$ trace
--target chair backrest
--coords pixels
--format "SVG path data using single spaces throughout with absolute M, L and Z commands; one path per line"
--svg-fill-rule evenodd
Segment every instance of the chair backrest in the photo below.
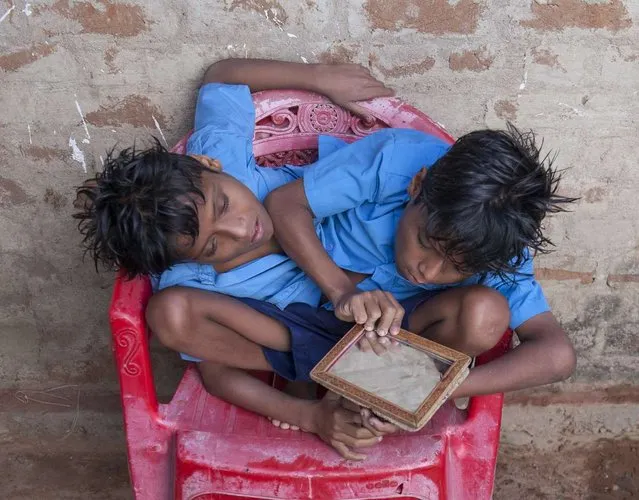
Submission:
M 286 164 L 295 165 L 303 165 L 313 162 L 317 157 L 317 143 L 319 135 L 331 135 L 351 142 L 384 128 L 409 128 L 423 131 L 450 143 L 454 142 L 453 137 L 448 134 L 443 127 L 415 108 L 396 98 L 382 98 L 360 104 L 371 114 L 370 119 L 362 119 L 333 104 L 326 98 L 317 94 L 303 91 L 287 90 L 289 91 L 268 91 L 256 93 L 253 97 L 256 113 L 256 122 L 253 148 L 258 164 L 267 167 Z M 188 134 L 171 151 L 185 153 Z

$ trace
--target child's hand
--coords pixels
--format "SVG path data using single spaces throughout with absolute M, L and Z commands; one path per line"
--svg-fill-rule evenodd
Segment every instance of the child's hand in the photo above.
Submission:
M 329 391 L 322 400 L 318 402 L 314 416 L 314 432 L 325 442 L 331 446 L 344 458 L 348 460 L 361 461 L 367 456 L 354 450 L 371 447 L 381 442 L 384 432 L 377 431 L 374 427 L 368 428 L 364 427 L 360 408 L 353 404 L 345 403 L 340 396 Z
M 355 102 L 381 97 L 390 97 L 394 95 L 394 91 L 386 86 L 371 75 L 369 70 L 358 64 L 337 64 L 333 65 L 321 65 L 318 69 L 317 90 L 331 99 L 334 103 L 363 118 L 367 118 L 371 115 L 362 107 Z
M 345 294 L 335 302 L 335 314 L 339 319 L 363 325 L 366 332 L 373 332 L 382 337 L 388 334 L 395 335 L 399 332 L 405 312 L 403 308 L 390 293 L 378 290 L 364 292 L 357 290 L 357 291 Z
M 388 350 L 393 348 L 398 345 L 398 342 L 394 339 L 387 336 L 380 336 L 374 331 L 365 333 L 367 334 L 358 341 L 357 346 L 361 351 L 366 352 L 373 351 L 376 355 L 381 355 Z
M 368 409 L 363 408 L 359 411 L 362 419 L 362 425 L 368 429 L 373 433 L 377 435 L 382 435 L 393 434 L 399 431 L 398 427 L 391 423 L 383 420 L 376 416 Z

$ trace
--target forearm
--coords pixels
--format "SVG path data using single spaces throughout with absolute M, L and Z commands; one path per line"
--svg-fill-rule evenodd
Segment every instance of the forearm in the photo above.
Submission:
M 315 231 L 313 220 L 313 215 L 310 210 L 301 200 L 297 200 L 294 191 L 300 191 L 292 189 L 294 182 L 280 188 L 269 195 L 265 204 L 273 221 L 276 238 L 287 255 L 297 263 L 302 270 L 316 282 L 324 294 L 333 302 L 343 295 L 352 291 L 356 288 L 347 274 L 335 264 L 324 248 Z
M 308 64 L 256 59 L 225 59 L 212 64 L 205 72 L 204 83 L 217 82 L 231 84 L 245 84 L 254 92 L 272 89 L 296 89 L 309 90 L 318 92 L 318 73 L 323 65 L 319 64 Z
M 550 342 L 542 340 L 530 340 L 521 344 L 501 357 L 489 363 L 475 367 L 471 370 L 469 375 L 453 394 L 454 398 L 514 391 L 553 383 L 563 380 L 569 376 L 572 370 L 565 368 L 566 364 L 554 357 L 553 353 L 554 345 Z M 567 347 L 563 343 L 555 347 L 558 349 L 564 351 Z

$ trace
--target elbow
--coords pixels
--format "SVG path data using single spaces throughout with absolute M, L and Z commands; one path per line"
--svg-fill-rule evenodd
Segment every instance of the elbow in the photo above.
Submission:
M 554 378 L 553 382 L 560 382 L 565 380 L 574 374 L 577 362 L 575 350 L 571 342 L 567 338 L 565 341 L 554 347 L 552 356 L 553 362 L 553 372 Z
M 226 59 L 220 60 L 210 65 L 204 73 L 203 81 L 203 85 L 210 83 L 228 83 L 231 79 L 231 71 L 236 59 L 230 58 Z

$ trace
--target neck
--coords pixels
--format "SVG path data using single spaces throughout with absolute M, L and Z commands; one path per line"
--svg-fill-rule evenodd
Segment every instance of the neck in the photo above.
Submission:
M 270 239 L 259 247 L 254 249 L 231 260 L 223 263 L 217 264 L 213 266 L 217 273 L 224 273 L 247 263 L 272 254 L 284 253 L 274 237 Z

